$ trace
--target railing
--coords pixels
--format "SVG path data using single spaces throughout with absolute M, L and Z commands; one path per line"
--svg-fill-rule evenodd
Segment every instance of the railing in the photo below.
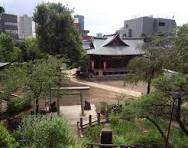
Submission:
M 105 119 L 101 119 L 101 114 L 99 113 L 97 113 L 97 116 L 92 117 L 92 115 L 89 115 L 89 117 L 88 122 L 85 122 L 84 124 L 83 117 L 82 119 L 81 117 L 79 122 L 77 122 L 77 127 L 78 135 L 81 136 L 82 136 L 82 134 L 83 130 L 87 128 L 87 127 L 91 127 L 91 126 L 103 124 L 107 122 L 109 120 Z

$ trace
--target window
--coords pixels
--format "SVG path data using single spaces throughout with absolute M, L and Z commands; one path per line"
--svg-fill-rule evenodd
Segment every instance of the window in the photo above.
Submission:
M 17 23 L 11 22 L 6 22 L 3 24 L 13 26 L 17 26 Z
M 165 26 L 165 23 L 163 22 L 159 22 L 159 26 Z

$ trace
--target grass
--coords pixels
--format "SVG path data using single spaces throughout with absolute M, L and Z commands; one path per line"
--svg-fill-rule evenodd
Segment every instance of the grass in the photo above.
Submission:
M 114 136 L 113 138 L 113 142 L 117 144 L 137 144 L 152 145 L 160 145 L 162 148 L 164 145 L 164 141 L 157 129 L 150 123 L 146 120 L 142 119 L 137 119 L 133 121 L 128 121 L 119 119 L 116 115 L 116 117 L 111 117 L 112 121 L 111 127 L 113 131 Z M 174 148 L 184 148 L 188 147 L 188 137 L 178 128 L 172 128 L 171 130 L 170 137 L 170 141 L 172 144 Z M 166 127 L 164 123 L 161 123 L 163 129 L 166 129 Z

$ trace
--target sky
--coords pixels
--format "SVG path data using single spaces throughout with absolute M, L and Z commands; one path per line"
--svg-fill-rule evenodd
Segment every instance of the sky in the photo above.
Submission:
M 187 23 L 188 23 L 188 10 L 187 8 L 188 4 L 188 0 L 0 0 L 0 5 L 3 5 L 7 13 L 13 13 L 19 15 L 27 14 L 32 16 L 34 10 L 37 4 L 44 2 L 53 2 L 65 4 L 74 9 L 75 14 L 85 15 L 85 29 L 90 30 L 90 35 L 94 35 L 98 33 L 108 34 L 113 33 L 123 26 L 124 19 L 125 20 L 142 16 L 149 16 L 167 18 L 172 18 L 173 16 L 176 21 L 177 25 L 181 25 Z

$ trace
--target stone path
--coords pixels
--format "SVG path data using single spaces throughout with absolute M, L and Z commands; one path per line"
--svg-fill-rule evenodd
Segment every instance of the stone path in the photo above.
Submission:
M 95 105 L 91 104 L 91 110 L 87 111 L 85 109 L 84 114 L 84 116 L 82 116 L 81 115 L 81 107 L 80 105 L 64 106 L 60 106 L 60 115 L 61 115 L 66 119 L 67 119 L 70 124 L 74 127 L 76 127 L 77 123 L 77 121 L 79 121 L 81 117 L 83 118 L 83 123 L 88 123 L 89 121 L 89 115 L 92 115 L 92 117 L 96 117 L 97 116 L 96 109 Z

